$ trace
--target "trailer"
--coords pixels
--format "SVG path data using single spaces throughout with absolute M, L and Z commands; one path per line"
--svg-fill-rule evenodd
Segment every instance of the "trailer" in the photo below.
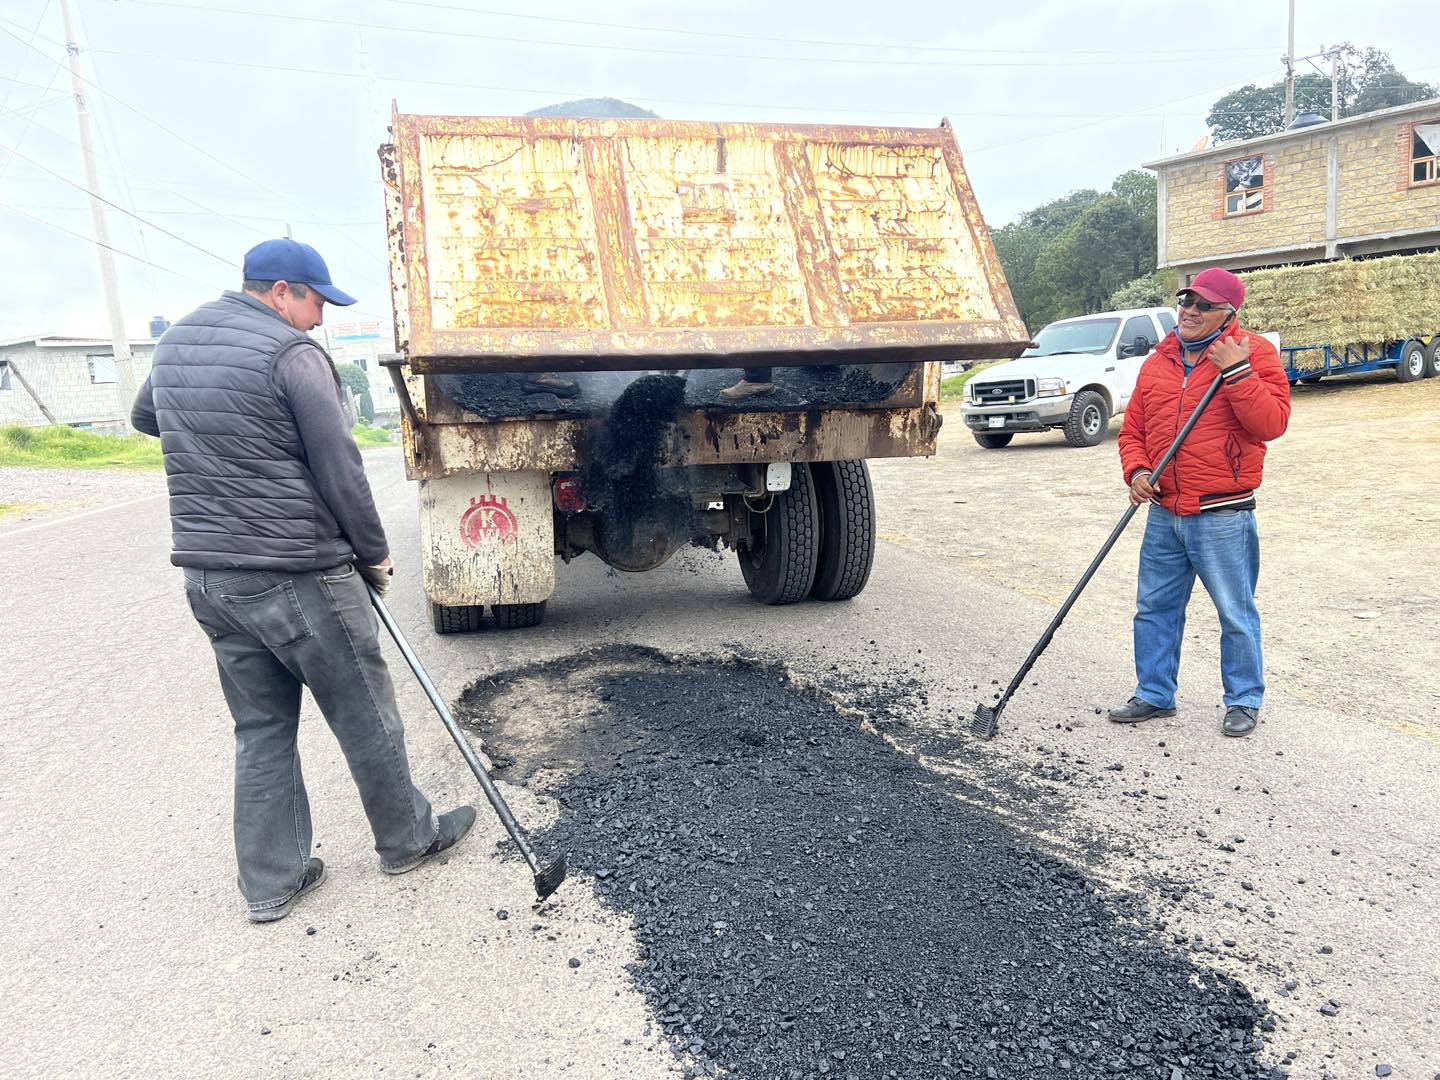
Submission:
M 423 585 L 437 633 L 478 630 L 487 618 L 505 629 L 538 624 L 556 587 L 556 564 L 592 553 L 617 570 L 643 573 L 692 543 L 733 549 L 747 589 L 764 604 L 849 599 L 866 587 L 874 557 L 876 521 L 868 459 L 935 453 L 941 362 L 1016 357 L 1028 343 L 948 122 L 935 129 L 707 123 L 655 120 L 426 116 L 397 113 L 381 157 L 397 352 L 385 362 L 400 397 L 406 476 L 418 483 Z M 774 392 L 737 401 L 719 392 L 744 369 L 773 368 Z
M 1287 377 L 1291 383 L 1314 384 L 1329 376 L 1393 370 L 1398 381 L 1408 383 L 1440 375 L 1440 334 L 1428 339 L 1418 338 L 1374 344 L 1281 346 L 1281 355 Z

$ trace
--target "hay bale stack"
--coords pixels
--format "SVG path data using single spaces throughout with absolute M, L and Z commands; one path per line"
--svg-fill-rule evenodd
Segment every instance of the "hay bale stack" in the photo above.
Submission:
M 1276 331 L 1285 345 L 1329 344 L 1340 348 L 1365 344 L 1378 346 L 1391 341 L 1440 333 L 1440 252 L 1362 260 L 1346 260 L 1241 273 L 1247 291 L 1243 314 L 1245 327 L 1258 331 Z M 1298 365 L 1320 367 L 1324 357 L 1318 352 L 1296 354 Z

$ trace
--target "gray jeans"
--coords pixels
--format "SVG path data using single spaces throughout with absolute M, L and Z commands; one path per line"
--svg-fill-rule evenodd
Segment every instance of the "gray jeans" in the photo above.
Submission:
M 342 749 L 367 814 L 382 865 L 397 866 L 425 850 L 437 836 L 438 824 L 429 801 L 413 784 L 392 684 L 379 645 L 376 619 L 360 574 L 349 564 L 317 572 L 293 573 L 247 570 L 185 570 L 186 594 L 194 616 L 211 639 L 224 695 L 233 718 L 236 743 L 234 830 L 240 889 L 251 911 L 283 905 L 298 888 L 311 851 L 312 825 L 297 743 L 302 686 L 307 685 Z

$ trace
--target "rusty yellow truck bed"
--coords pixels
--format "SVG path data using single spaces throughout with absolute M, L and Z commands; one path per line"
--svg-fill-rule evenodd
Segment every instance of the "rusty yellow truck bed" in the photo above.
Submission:
M 412 373 L 700 368 L 1011 357 L 1028 343 L 948 124 L 932 129 L 549 118 L 428 116 L 395 113 L 392 145 L 381 149 L 389 209 L 391 272 L 398 345 Z

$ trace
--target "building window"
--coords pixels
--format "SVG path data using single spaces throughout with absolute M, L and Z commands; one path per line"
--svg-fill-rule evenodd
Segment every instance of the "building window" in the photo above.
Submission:
M 87 363 L 92 384 L 112 384 L 117 382 L 115 363 L 113 355 L 102 355 L 87 355 Z
M 1440 181 L 1440 120 L 1428 122 L 1413 124 L 1411 130 L 1411 162 L 1410 173 L 1412 186 Z
M 1227 162 L 1225 166 L 1225 215 L 1230 216 L 1257 212 L 1263 210 L 1264 169 L 1261 156 Z
M 0 361 L 0 391 L 7 391 L 12 389 L 11 380 L 10 366 L 8 361 Z

